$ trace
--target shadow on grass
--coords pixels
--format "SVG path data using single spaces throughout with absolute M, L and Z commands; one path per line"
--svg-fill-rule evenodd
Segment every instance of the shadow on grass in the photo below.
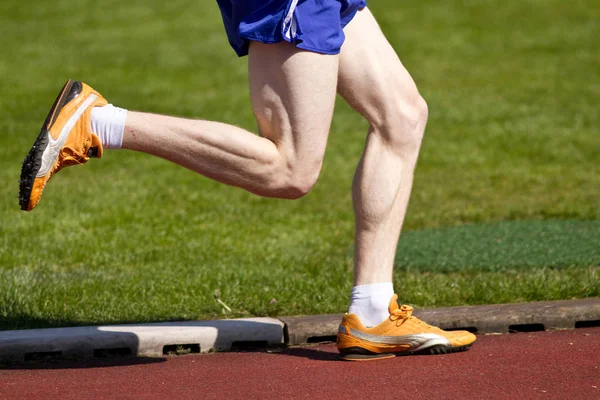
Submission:
M 68 327 L 73 327 L 91 325 L 81 321 L 33 317 L 24 313 L 19 313 L 17 314 L 13 314 L 6 316 L 0 316 L 0 332 L 13 330 L 36 329 Z

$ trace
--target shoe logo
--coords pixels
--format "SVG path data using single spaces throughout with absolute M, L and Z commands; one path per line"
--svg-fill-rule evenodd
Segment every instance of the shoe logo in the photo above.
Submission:
M 412 349 L 409 351 L 416 351 L 433 346 L 440 345 L 450 346 L 450 342 L 444 337 L 440 335 L 428 333 L 414 334 L 398 336 L 387 336 L 370 334 L 365 332 L 354 329 L 349 329 L 351 336 L 374 343 L 392 345 L 407 345 Z
M 60 134 L 56 140 L 54 140 L 49 131 L 47 132 L 49 141 L 47 146 L 42 155 L 42 161 L 40 169 L 35 177 L 42 177 L 48 173 L 56 161 L 61 150 L 68 138 L 71 131 L 77 122 L 81 117 L 85 111 L 99 96 L 95 94 L 91 94 L 77 109 L 73 115 L 71 116 L 62 129 Z

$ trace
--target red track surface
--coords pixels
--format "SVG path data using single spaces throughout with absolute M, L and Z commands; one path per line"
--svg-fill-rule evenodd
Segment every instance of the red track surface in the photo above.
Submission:
M 334 345 L 322 345 L 315 347 L 285 349 L 277 353 L 255 352 L 184 356 L 159 359 L 120 359 L 22 365 L 0 370 L 0 398 L 15 399 L 207 399 L 218 398 L 237 399 L 294 398 L 431 399 L 600 399 L 600 327 L 566 331 L 524 333 L 479 337 L 477 343 L 467 352 L 435 356 L 412 356 L 365 362 L 338 362 Z

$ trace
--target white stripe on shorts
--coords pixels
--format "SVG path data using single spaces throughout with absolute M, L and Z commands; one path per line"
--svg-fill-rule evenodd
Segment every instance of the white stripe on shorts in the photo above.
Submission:
M 298 0 L 292 0 L 289 10 L 284 20 L 283 27 L 284 25 L 284 36 L 289 40 L 295 38 L 297 29 L 295 17 L 294 19 L 293 15 L 295 10 L 298 2 Z

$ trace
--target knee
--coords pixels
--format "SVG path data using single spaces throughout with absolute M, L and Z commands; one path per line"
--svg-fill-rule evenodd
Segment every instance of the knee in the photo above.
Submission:
M 322 163 L 320 162 L 312 165 L 304 166 L 300 168 L 293 168 L 288 171 L 284 179 L 280 194 L 283 199 L 298 199 L 308 194 L 317 182 L 320 172 Z
M 412 101 L 401 100 L 399 101 L 390 101 L 388 106 L 383 108 L 380 116 L 372 124 L 373 130 L 382 136 L 386 143 L 396 149 L 403 150 L 418 150 L 423 139 L 424 131 L 428 118 L 428 106 L 425 100 L 417 93 Z
M 317 182 L 320 172 L 322 164 L 322 159 L 308 163 L 304 162 L 287 162 L 283 165 L 273 166 L 270 176 L 271 176 L 270 183 L 267 187 L 267 192 L 258 194 L 276 198 L 293 200 L 298 199 L 308 194 Z
M 414 111 L 415 115 L 415 119 L 419 124 L 426 125 L 429 115 L 429 111 L 428 104 L 422 96 L 418 95 L 417 99 L 415 103 L 415 109 Z

